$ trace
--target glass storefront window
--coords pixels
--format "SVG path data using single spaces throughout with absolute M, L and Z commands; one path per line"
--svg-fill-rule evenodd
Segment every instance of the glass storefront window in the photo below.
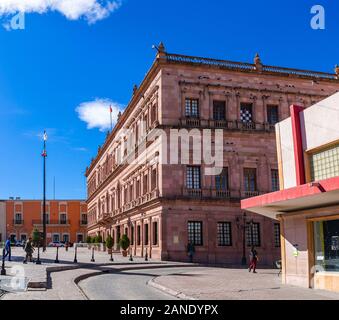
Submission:
M 320 221 L 314 223 L 314 231 L 315 253 L 315 262 L 318 266 L 322 267 L 324 271 L 334 271 L 339 272 L 339 220 L 332 220 L 328 221 Z

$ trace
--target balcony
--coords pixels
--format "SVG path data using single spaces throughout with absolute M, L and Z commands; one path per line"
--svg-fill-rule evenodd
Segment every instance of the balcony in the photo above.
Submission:
M 190 118 L 186 118 L 184 119 L 180 119 L 180 126 L 192 128 L 204 128 L 223 129 L 227 130 L 246 131 L 264 131 L 269 132 L 275 130 L 275 126 L 268 123 L 250 122 L 243 122 L 239 120 L 216 120 L 210 119 L 210 120 Z
M 13 221 L 13 225 L 18 226 L 20 226 L 24 224 L 24 220 L 22 219 L 14 219 Z
M 70 220 L 47 220 L 46 223 L 46 225 L 51 226 L 69 226 L 71 224 Z M 33 226 L 39 226 L 43 225 L 43 220 L 33 220 L 32 223 Z
M 194 189 L 184 188 L 183 191 L 182 195 L 185 197 L 203 199 L 203 198 L 222 199 L 230 199 L 231 197 L 231 191 L 229 190 L 211 189 L 213 188 L 207 189 Z

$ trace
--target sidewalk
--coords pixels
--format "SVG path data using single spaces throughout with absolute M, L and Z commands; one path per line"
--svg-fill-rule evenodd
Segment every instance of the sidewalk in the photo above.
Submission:
M 334 293 L 325 291 L 315 290 L 284 285 L 281 284 L 281 277 L 278 277 L 278 270 L 258 270 L 258 274 L 249 273 L 247 269 L 236 269 L 197 267 L 192 271 L 185 272 L 175 275 L 175 274 L 157 277 L 150 281 L 148 284 L 156 288 L 164 291 L 179 298 L 203 300 L 339 300 L 339 293 Z
M 40 250 L 40 259 L 42 263 L 41 265 L 37 265 L 34 263 L 23 264 L 25 254 L 22 248 L 12 248 L 12 261 L 8 262 L 6 259 L 5 266 L 7 275 L 3 277 L 3 281 L 9 282 L 11 278 L 16 275 L 14 273 L 19 271 L 29 282 L 29 288 L 48 288 L 49 273 L 53 272 L 71 270 L 82 268 L 91 270 L 92 268 L 100 266 L 102 267 L 112 265 L 119 265 L 152 264 L 157 264 L 161 265 L 165 263 L 154 260 L 145 261 L 144 258 L 133 258 L 133 262 L 129 261 L 129 257 L 124 257 L 120 254 L 113 254 L 114 262 L 109 261 L 111 256 L 106 252 L 100 251 L 95 251 L 94 256 L 96 262 L 91 262 L 92 254 L 92 250 L 88 250 L 87 248 L 78 248 L 77 253 L 77 263 L 74 263 L 75 249 L 70 247 L 66 253 L 65 248 L 59 248 L 59 263 L 55 263 L 56 255 L 56 248 L 47 248 L 47 251 L 44 253 Z M 37 257 L 37 249 L 33 257 L 35 261 Z

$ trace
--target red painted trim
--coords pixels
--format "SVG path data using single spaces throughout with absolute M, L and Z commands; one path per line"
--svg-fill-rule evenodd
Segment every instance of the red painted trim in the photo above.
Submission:
M 256 197 L 247 199 L 241 201 L 241 209 L 248 209 L 256 207 L 261 207 L 267 205 L 273 205 L 274 203 L 289 200 L 320 194 L 325 192 L 329 192 L 339 190 L 339 177 L 335 177 L 325 180 L 319 181 L 321 188 L 316 186 L 312 186 L 312 183 L 306 184 L 288 189 L 272 193 L 265 194 L 261 196 Z
M 295 105 L 291 105 L 290 108 L 292 127 L 293 136 L 294 154 L 295 159 L 296 177 L 296 182 L 297 186 L 305 184 L 306 180 L 305 176 L 304 157 L 303 145 L 302 140 L 301 128 L 300 117 L 300 113 L 306 108 L 299 106 Z

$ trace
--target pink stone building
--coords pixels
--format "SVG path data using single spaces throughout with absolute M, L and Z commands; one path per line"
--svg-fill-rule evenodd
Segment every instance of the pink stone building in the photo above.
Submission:
M 116 242 L 126 232 L 131 240 L 132 255 L 143 256 L 147 253 L 152 258 L 167 260 L 188 261 L 187 244 L 191 241 L 195 247 L 194 261 L 201 262 L 231 264 L 245 263 L 252 243 L 256 246 L 261 259 L 261 264 L 270 265 L 280 257 L 280 229 L 279 222 L 267 217 L 243 212 L 240 207 L 240 200 L 279 189 L 278 167 L 276 154 L 274 125 L 279 121 L 289 117 L 289 106 L 294 103 L 307 107 L 339 90 L 338 74 L 333 74 L 268 66 L 262 64 L 257 54 L 254 64 L 185 56 L 167 53 L 161 43 L 156 59 L 139 87 L 135 87 L 131 101 L 93 160 L 86 171 L 88 190 L 88 235 L 101 234 L 104 238 L 110 233 Z M 222 130 L 222 146 L 223 162 L 218 165 L 220 175 L 215 176 L 206 174 L 209 164 L 204 162 L 198 164 L 193 158 L 194 146 L 188 140 L 182 139 L 183 143 L 179 148 L 180 162 L 174 163 L 168 159 L 175 153 L 169 138 L 172 131 L 186 129 L 196 138 L 203 130 L 212 129 L 211 149 L 216 143 L 216 130 Z M 133 136 L 132 143 L 124 143 L 124 133 L 123 129 L 130 129 L 128 136 Z M 134 151 L 137 152 L 138 163 L 129 163 Z M 183 148 L 188 146 L 189 154 L 185 156 Z M 159 135 L 160 130 L 166 135 Z

